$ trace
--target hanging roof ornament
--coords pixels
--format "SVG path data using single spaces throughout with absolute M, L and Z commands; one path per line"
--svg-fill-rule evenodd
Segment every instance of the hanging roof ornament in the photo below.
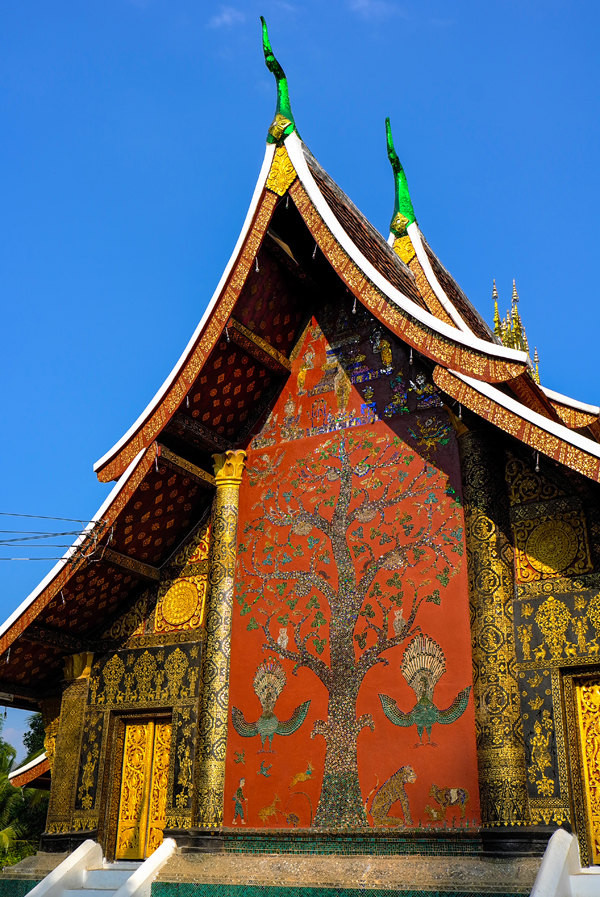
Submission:
M 289 98 L 288 83 L 283 69 L 275 57 L 270 44 L 266 22 L 263 16 L 261 16 L 263 45 L 266 67 L 274 74 L 277 85 L 277 102 L 275 116 L 268 132 L 267 143 L 281 143 L 292 131 L 297 131 L 292 112 Z
M 387 153 L 394 173 L 395 183 L 395 196 L 394 211 L 390 227 L 391 232 L 397 237 L 405 236 L 407 226 L 415 222 L 416 218 L 410 196 L 406 175 L 395 150 L 391 130 L 390 120 L 388 116 L 385 121 L 386 127 Z

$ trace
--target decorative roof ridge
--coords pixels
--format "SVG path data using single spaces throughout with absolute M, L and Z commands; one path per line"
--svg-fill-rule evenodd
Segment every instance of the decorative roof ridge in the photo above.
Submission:
M 589 438 L 577 432 L 571 430 L 563 424 L 552 420 L 535 411 L 504 392 L 495 385 L 468 376 L 459 372 L 448 369 L 449 373 L 456 377 L 476 390 L 521 417 L 560 439 L 600 459 L 600 445 Z
M 315 203 L 318 212 L 323 216 L 323 203 L 331 217 L 326 223 L 334 236 L 340 243 L 347 242 L 351 245 L 353 259 L 374 284 L 379 287 L 392 302 L 401 307 L 421 323 L 446 337 L 477 351 L 531 367 L 531 361 L 526 353 L 505 347 L 478 337 L 469 330 L 456 327 L 446 323 L 405 295 L 386 280 L 383 275 L 374 268 L 339 222 L 330 206 L 320 190 L 309 168 L 308 159 L 314 162 L 318 169 L 322 170 L 300 137 L 292 133 L 285 140 L 285 145 L 292 163 L 301 181 L 313 200 L 319 199 Z M 380 233 L 376 232 L 379 239 L 386 242 Z M 415 222 L 411 227 L 417 226 Z
M 439 299 L 443 296 L 447 304 L 453 311 L 452 318 L 456 317 L 461 321 L 460 329 L 473 333 L 481 339 L 488 341 L 496 345 L 502 345 L 495 338 L 485 320 L 464 292 L 451 273 L 442 262 L 437 254 L 432 248 L 419 226 L 416 222 L 414 226 L 409 226 L 408 231 L 420 261 L 419 255 L 415 243 L 421 241 L 432 274 L 427 278 Z M 485 335 L 476 334 L 473 328 L 466 319 L 464 315 L 442 286 L 431 264 L 429 256 L 431 256 L 457 292 L 459 298 L 468 309 L 468 313 L 474 317 Z M 427 276 L 427 270 L 422 261 L 421 263 Z M 413 237 L 418 237 L 414 241 Z
M 395 149 L 391 128 L 390 117 L 385 118 L 387 152 L 394 176 L 394 208 L 390 226 L 388 242 L 400 258 L 408 264 L 415 256 L 423 274 L 443 312 L 457 328 L 466 332 L 471 332 L 482 338 L 482 332 L 494 342 L 493 336 L 484 320 L 471 303 L 429 245 L 417 223 L 413 205 L 410 195 L 406 174 Z M 433 257 L 455 289 L 468 311 L 466 318 L 440 282 L 434 270 L 429 256 Z M 476 333 L 468 319 L 473 318 L 480 332 Z M 433 307 L 432 313 L 439 317 L 438 307 Z M 436 301 L 431 297 L 433 306 Z
M 539 387 L 551 401 L 564 406 L 596 416 L 600 415 L 600 407 L 598 406 L 582 402 L 539 384 Z
M 273 53 L 270 43 L 266 22 L 263 16 L 261 16 L 263 49 L 266 66 L 276 79 L 277 97 L 275 117 L 268 131 L 267 142 L 279 144 L 292 132 L 297 131 L 291 107 L 287 78 L 283 69 Z
M 372 223 L 334 179 L 323 167 L 303 140 L 297 135 L 302 147 L 303 154 L 310 168 L 314 169 L 325 182 L 329 183 L 334 190 L 339 193 L 342 200 L 379 242 L 382 248 L 394 264 L 399 265 L 405 274 L 414 282 L 415 278 L 409 267 L 393 249 L 380 231 Z
M 385 118 L 387 154 L 393 171 L 395 188 L 394 209 L 390 225 L 390 231 L 398 238 L 406 235 L 408 225 L 416 223 L 416 217 L 411 199 L 406 175 L 394 146 L 391 129 L 390 118 Z

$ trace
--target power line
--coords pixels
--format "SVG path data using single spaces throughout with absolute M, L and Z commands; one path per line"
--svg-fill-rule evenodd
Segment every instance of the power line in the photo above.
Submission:
M 72 518 L 30 514 L 24 514 L 8 512 L 0 512 L 0 516 L 12 517 L 19 518 L 38 519 L 53 520 L 69 522 L 76 522 L 84 524 L 92 522 L 88 520 Z
M 4 530 L 0 530 L 0 534 L 14 534 L 20 537 L 17 539 L 0 539 L 0 542 L 21 541 L 39 540 L 47 538 L 59 536 L 80 535 L 83 531 L 50 531 L 44 532 L 36 531 Z
M 60 561 L 64 560 L 63 556 L 58 557 L 58 554 L 56 557 L 46 558 L 0 558 L 0 561 Z

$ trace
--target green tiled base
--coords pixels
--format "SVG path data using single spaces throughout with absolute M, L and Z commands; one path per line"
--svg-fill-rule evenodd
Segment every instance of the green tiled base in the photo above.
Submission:
M 187 883 L 156 882 L 152 885 L 151 897 L 364 897 L 365 893 L 370 893 L 375 897 L 524 897 L 510 892 L 492 893 L 469 892 L 429 891 L 386 889 L 369 889 L 359 888 L 283 886 L 239 885 Z
M 24 897 L 40 882 L 36 880 L 10 879 L 5 878 L 0 878 L 0 897 Z
M 279 833 L 275 830 L 268 833 L 250 830 L 235 832 L 226 829 L 222 835 L 222 851 L 226 853 L 270 854 L 366 855 L 436 855 L 473 856 L 482 854 L 481 839 L 477 831 L 435 834 L 418 831 L 401 835 L 378 832 L 353 833 L 302 831 L 294 830 L 293 835 L 288 831 Z

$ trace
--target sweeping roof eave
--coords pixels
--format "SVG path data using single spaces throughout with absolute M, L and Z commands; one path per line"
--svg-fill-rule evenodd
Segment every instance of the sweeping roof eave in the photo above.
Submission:
M 476 414 L 540 453 L 595 481 L 600 483 L 600 445 L 587 437 L 570 429 L 563 424 L 549 419 L 524 405 L 491 384 L 475 379 L 464 374 L 437 366 L 434 370 L 434 381 L 445 393 Z
M 545 395 L 554 403 L 576 410 L 597 418 L 600 414 L 600 406 L 585 403 L 543 386 L 539 386 Z
M 206 327 L 226 283 L 239 256 L 252 225 L 271 166 L 275 148 L 274 144 L 267 144 L 262 165 L 247 213 L 237 241 L 222 275 L 199 323 L 171 372 L 145 408 L 124 435 L 100 458 L 95 463 L 93 469 L 100 476 L 100 472 L 119 452 L 139 430 L 151 414 L 157 409 L 165 395 L 180 373 Z
M 34 606 L 47 592 L 53 595 L 63 587 L 76 567 L 68 568 L 75 560 L 84 543 L 88 540 L 97 526 L 111 517 L 110 511 L 122 494 L 126 491 L 143 459 L 145 452 L 141 450 L 124 472 L 85 529 L 76 539 L 57 563 L 15 610 L 0 626 L 0 653 L 8 647 L 13 639 L 8 638 L 11 629 L 21 622 L 26 626 L 37 615 Z M 31 619 L 22 621 L 29 610 Z
M 40 755 L 36 757 L 27 763 L 11 771 L 8 775 L 9 782 L 15 787 L 25 787 L 38 779 L 49 778 L 50 770 L 50 762 L 44 750 Z
M 296 133 L 290 133 L 279 147 L 269 143 L 246 219 L 234 251 L 199 325 L 169 376 L 139 417 L 124 435 L 93 467 L 99 479 L 105 481 L 117 478 L 134 452 L 143 448 L 158 435 L 184 398 L 191 385 L 189 368 L 196 364 L 198 346 L 211 327 L 214 331 L 222 297 L 229 288 L 229 277 L 235 279 L 240 261 L 247 253 L 249 242 L 254 241 L 257 251 L 267 226 L 266 200 L 278 200 L 282 194 L 273 191 L 271 178 L 285 150 L 293 169 L 288 189 L 307 226 L 311 230 L 307 209 L 301 209 L 300 192 L 314 219 L 314 211 L 326 227 L 328 246 L 322 246 L 323 253 L 334 268 L 332 241 L 343 251 L 350 267 L 354 267 L 363 287 L 367 286 L 371 296 L 370 309 L 382 323 L 434 361 L 494 382 L 509 381 L 532 366 L 526 353 L 499 345 L 444 322 L 419 305 L 417 291 L 414 299 L 408 296 L 413 278 L 409 271 L 391 252 L 384 238 L 376 233 L 337 186 L 336 190 L 349 213 L 363 221 L 363 242 L 366 234 L 382 260 L 388 264 L 388 253 L 402 270 L 389 269 L 399 281 L 406 280 L 406 291 L 397 288 L 365 255 L 339 221 L 317 182 L 319 172 L 334 184 L 322 171 Z M 363 301 L 351 279 L 338 270 L 349 289 Z M 227 322 L 226 317 L 218 323 L 221 332 Z

